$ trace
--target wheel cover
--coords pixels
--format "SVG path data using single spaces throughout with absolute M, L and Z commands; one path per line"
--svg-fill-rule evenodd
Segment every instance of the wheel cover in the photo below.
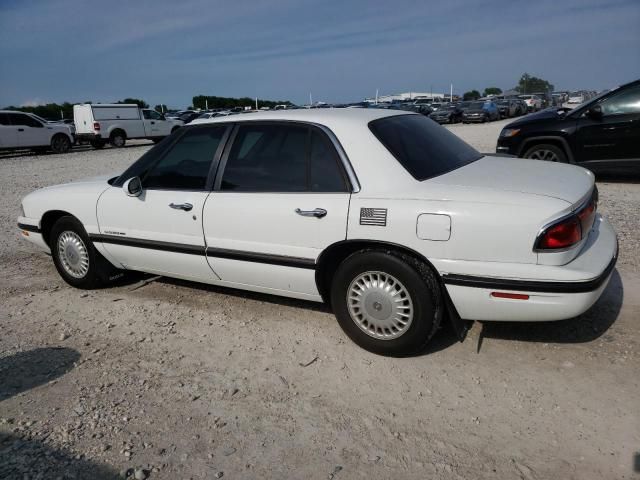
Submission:
M 124 137 L 121 135 L 115 135 L 113 139 L 113 143 L 116 147 L 120 147 L 124 145 Z
M 53 143 L 53 149 L 57 152 L 61 152 L 65 150 L 66 148 L 66 139 L 63 137 L 57 136 L 59 137 L 54 138 Z
M 532 159 L 548 161 L 558 162 L 559 160 L 557 155 L 552 151 L 545 149 L 539 149 L 534 151 L 530 154 L 528 158 Z
M 72 231 L 64 231 L 58 238 L 57 246 L 60 262 L 65 272 L 75 278 L 79 279 L 85 277 L 89 269 L 89 256 L 87 248 L 82 239 L 78 234 Z
M 377 271 L 368 271 L 357 276 L 351 283 L 347 291 L 347 304 L 351 318 L 362 331 L 371 337 L 382 340 L 390 340 L 398 338 L 406 332 L 412 324 L 414 313 L 413 303 L 406 287 L 396 278 L 386 273 Z

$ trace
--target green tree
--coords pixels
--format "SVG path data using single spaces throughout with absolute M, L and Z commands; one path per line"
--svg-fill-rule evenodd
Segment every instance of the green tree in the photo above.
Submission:
M 517 87 L 516 85 L 516 90 L 522 94 L 529 93 L 552 92 L 555 86 L 546 80 L 532 76 L 525 72 L 520 78 Z
M 121 104 L 136 104 L 141 108 L 149 108 L 149 105 L 144 100 L 133 98 L 125 98 L 124 100 L 116 102 L 116 103 Z
M 474 89 L 463 94 L 463 100 L 467 101 L 472 100 L 476 100 L 481 97 L 481 96 L 480 92 Z
M 253 108 L 255 107 L 255 98 L 243 97 L 239 98 L 198 95 L 193 97 L 193 107 L 203 109 L 208 108 L 212 109 L 217 108 L 221 108 L 226 109 L 245 106 Z M 279 100 L 277 101 L 258 99 L 258 103 L 259 107 L 268 107 L 272 108 L 276 105 L 280 104 L 293 105 L 290 101 L 284 100 L 286 101 Z
M 490 95 L 498 95 L 502 94 L 502 90 L 500 88 L 496 87 L 488 87 L 484 89 L 483 96 L 486 97 Z

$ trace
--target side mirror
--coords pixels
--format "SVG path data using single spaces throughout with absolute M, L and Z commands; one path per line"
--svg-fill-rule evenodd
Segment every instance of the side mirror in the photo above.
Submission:
M 123 189 L 128 196 L 133 197 L 139 197 L 142 192 L 142 186 L 140 178 L 136 176 L 129 179 L 123 185 Z
M 602 106 L 598 105 L 594 105 L 587 110 L 586 115 L 590 118 L 596 120 L 601 120 L 603 116 Z

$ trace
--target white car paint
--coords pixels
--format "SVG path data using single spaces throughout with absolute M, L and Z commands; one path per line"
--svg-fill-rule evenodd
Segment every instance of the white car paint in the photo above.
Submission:
M 362 240 L 402 246 L 427 260 L 441 277 L 456 310 L 465 319 L 534 321 L 562 319 L 582 313 L 596 301 L 606 286 L 618 250 L 614 231 L 605 219 L 598 215 L 589 235 L 574 247 L 559 253 L 540 253 L 533 250 L 534 239 L 545 225 L 577 209 L 594 191 L 594 175 L 584 169 L 568 165 L 487 156 L 457 170 L 423 181 L 416 181 L 367 128 L 370 121 L 407 112 L 371 109 L 321 109 L 267 112 L 209 120 L 210 124 L 261 121 L 305 122 L 320 126 L 338 141 L 336 145 L 346 170 L 352 173 L 353 192 L 341 194 L 144 191 L 141 197 L 128 197 L 122 188 L 109 186 L 104 180 L 63 185 L 36 191 L 23 199 L 24 215 L 17 221 L 29 227 L 26 238 L 47 249 L 39 229 L 44 214 L 55 209 L 77 216 L 89 234 L 117 236 L 181 245 L 191 249 L 206 249 L 207 253 L 150 250 L 93 238 L 97 249 L 116 266 L 219 285 L 312 300 L 322 301 L 314 271 L 326 248 L 341 241 Z M 492 298 L 492 288 L 455 284 L 455 275 L 514 282 L 552 282 L 567 287 L 603 277 L 597 288 L 586 292 L 546 293 L 537 288 L 512 290 L 530 296 L 528 301 Z M 360 224 L 361 208 L 383 208 L 389 211 L 385 227 Z M 329 212 L 323 219 L 297 216 L 296 208 L 307 210 L 322 208 Z M 187 212 L 168 208 L 170 203 L 192 203 L 193 209 Z M 287 260 L 279 264 L 261 260 L 260 255 Z M 259 258 L 238 257 L 238 252 L 250 252 Z
M 34 147 L 49 147 L 55 134 L 62 134 L 69 138 L 72 145 L 74 140 L 70 127 L 64 124 L 54 123 L 45 121 L 38 116 L 23 112 L 11 111 L 0 111 L 0 115 L 3 119 L 0 123 L 0 149 L 14 149 Z M 22 119 L 26 119 L 32 125 L 27 125 Z
M 185 124 L 181 120 L 167 119 L 154 110 L 140 108 L 135 104 L 77 104 L 73 108 L 76 133 L 79 138 L 100 139 L 108 140 L 115 130 L 121 130 L 125 132 L 127 139 L 145 138 L 154 139 L 161 138 L 169 135 L 177 128 Z

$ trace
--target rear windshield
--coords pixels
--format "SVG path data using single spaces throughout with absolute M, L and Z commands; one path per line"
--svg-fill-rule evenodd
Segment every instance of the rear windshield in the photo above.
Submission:
M 445 128 L 439 125 L 434 121 L 422 115 L 401 115 L 382 118 L 369 123 L 369 128 L 376 137 L 414 178 L 420 181 L 435 177 L 457 169 L 475 161 L 482 157 L 480 153 Z

